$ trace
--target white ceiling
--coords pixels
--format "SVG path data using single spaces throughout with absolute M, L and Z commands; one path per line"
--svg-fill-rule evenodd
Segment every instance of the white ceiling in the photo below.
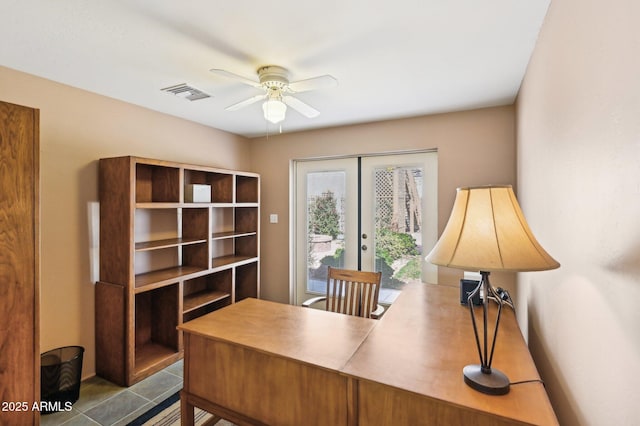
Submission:
M 287 0 L 260 1 L 254 0 L 4 0 L 0 17 L 0 65 L 252 138 L 278 131 L 278 125 L 266 125 L 259 102 L 236 112 L 224 111 L 225 107 L 260 93 L 257 89 L 208 72 L 212 68 L 220 68 L 257 80 L 256 69 L 263 65 L 281 65 L 289 70 L 291 82 L 329 73 L 339 81 L 337 87 L 296 95 L 322 113 L 311 120 L 289 109 L 281 130 L 285 132 L 508 104 L 512 103 L 518 91 L 550 0 L 327 0 L 321 1 Z M 213 96 L 193 102 L 164 92 L 159 89 L 185 82 Z

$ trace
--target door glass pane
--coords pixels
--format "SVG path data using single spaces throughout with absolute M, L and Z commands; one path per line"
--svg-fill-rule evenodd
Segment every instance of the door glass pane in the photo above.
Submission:
M 344 248 L 345 244 L 345 201 L 346 173 L 341 171 L 308 172 L 306 181 L 307 241 L 307 292 L 326 294 L 327 265 L 338 268 L 344 268 L 345 254 Z
M 380 303 L 389 303 L 393 301 L 406 283 L 413 282 L 421 282 L 422 256 L 422 211 L 423 167 L 406 167 L 379 167 L 374 169 L 374 212 L 375 240 L 375 269 L 382 272 L 382 282 L 380 296 Z

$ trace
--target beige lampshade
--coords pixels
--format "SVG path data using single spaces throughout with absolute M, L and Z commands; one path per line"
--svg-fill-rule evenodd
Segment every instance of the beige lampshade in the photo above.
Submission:
M 561 265 L 543 249 L 532 234 L 521 210 L 511 185 L 458 188 L 453 208 L 448 222 L 442 235 L 426 259 L 433 264 L 472 271 L 537 271 L 557 268 Z

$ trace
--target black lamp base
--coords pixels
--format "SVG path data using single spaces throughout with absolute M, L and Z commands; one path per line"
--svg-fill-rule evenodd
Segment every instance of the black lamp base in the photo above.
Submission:
M 466 365 L 463 370 L 464 380 L 467 385 L 480 392 L 492 395 L 503 395 L 508 393 L 510 384 L 508 377 L 499 370 L 492 368 L 490 373 L 483 373 L 480 365 Z

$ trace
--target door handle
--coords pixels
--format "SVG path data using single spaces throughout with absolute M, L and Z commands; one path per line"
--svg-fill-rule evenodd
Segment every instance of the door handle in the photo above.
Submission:
M 361 248 L 364 252 L 365 251 L 367 250 L 367 246 L 366 245 L 362 245 Z

